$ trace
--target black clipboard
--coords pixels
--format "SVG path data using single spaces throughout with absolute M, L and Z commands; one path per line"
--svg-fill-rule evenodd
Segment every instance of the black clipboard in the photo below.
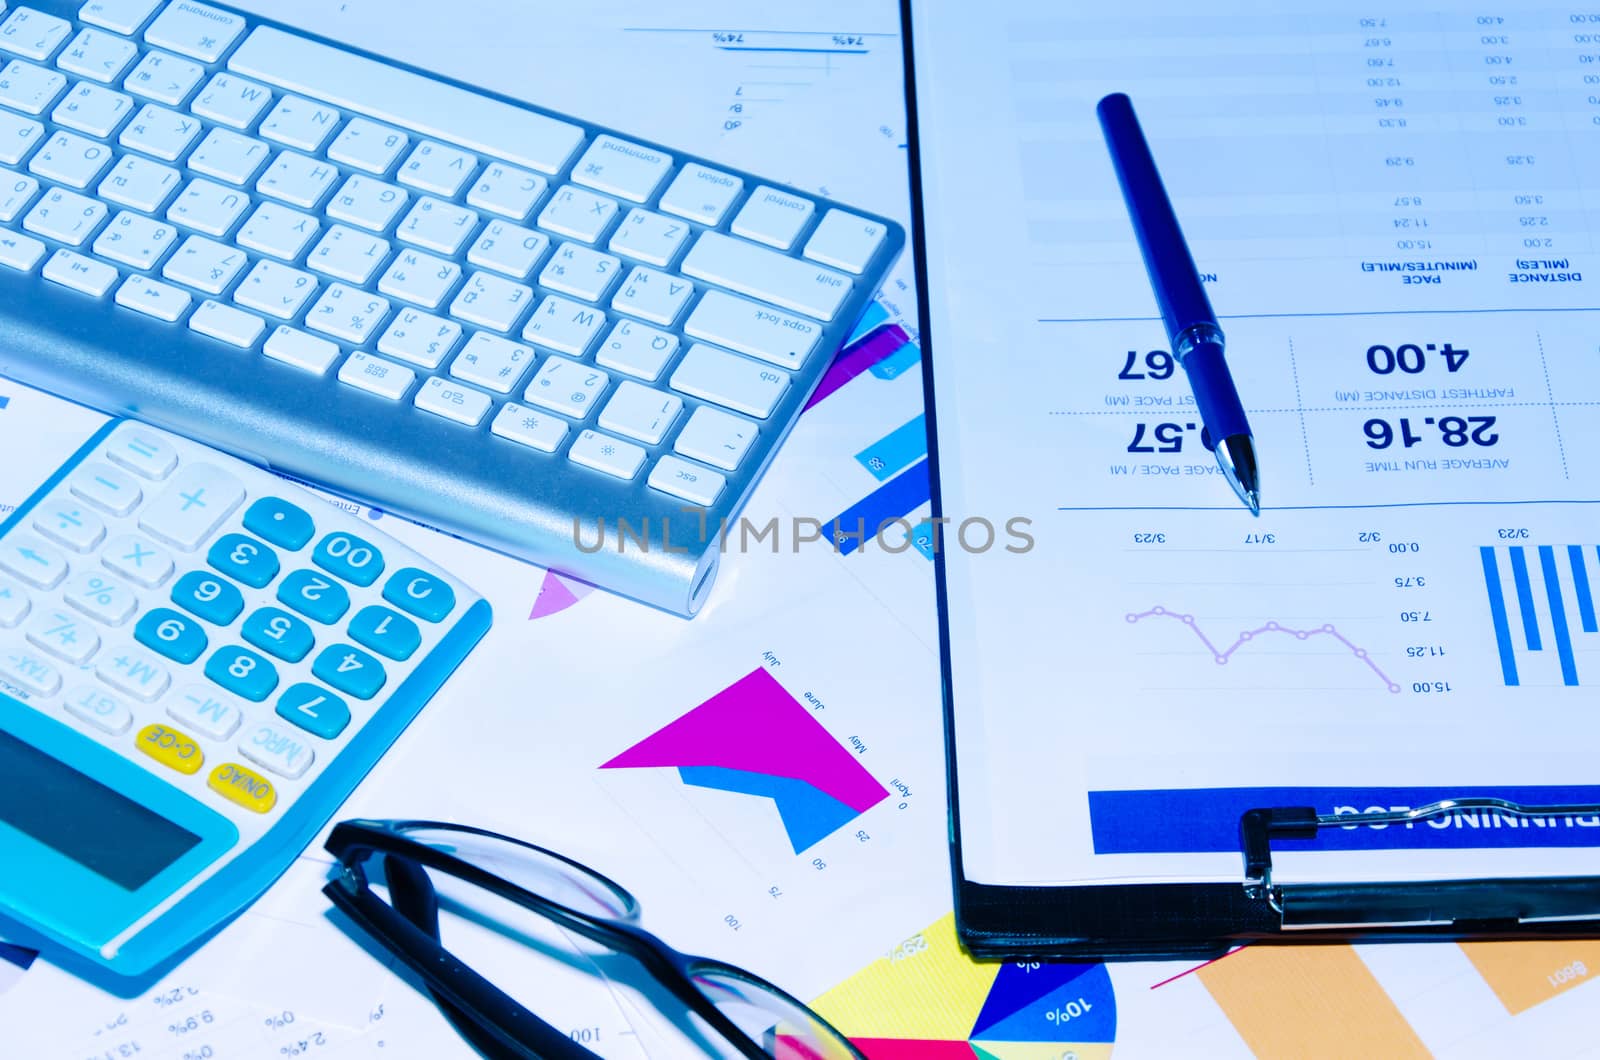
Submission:
M 1273 846 L 1315 838 L 1319 831 L 1356 825 L 1413 824 L 1460 812 L 1483 812 L 1524 819 L 1600 815 L 1600 803 L 1530 804 L 1467 791 L 1406 810 L 1332 815 L 1304 806 L 1248 806 L 1238 816 L 1239 880 L 1227 883 L 1163 883 L 1024 886 L 990 884 L 969 879 L 963 855 L 960 807 L 960 758 L 955 719 L 961 707 L 955 696 L 946 551 L 934 554 L 950 814 L 949 831 L 956 923 L 960 941 L 975 957 L 999 959 L 1158 959 L 1215 957 L 1246 942 L 1311 943 L 1323 942 L 1593 937 L 1600 934 L 1600 875 L 1437 879 L 1432 881 L 1280 883 L 1273 878 Z M 933 518 L 947 517 L 941 486 L 936 394 L 939 334 L 930 324 L 930 303 L 942 293 L 930 290 L 915 39 L 914 0 L 899 0 L 907 107 L 909 171 Z

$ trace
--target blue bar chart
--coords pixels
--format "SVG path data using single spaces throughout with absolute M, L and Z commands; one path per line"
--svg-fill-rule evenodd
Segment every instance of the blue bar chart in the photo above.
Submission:
M 1600 650 L 1600 638 L 1589 639 L 1585 636 L 1600 633 L 1592 591 L 1591 563 L 1600 564 L 1600 545 L 1514 545 L 1501 547 L 1483 546 L 1480 551 L 1489 615 L 1494 631 L 1504 685 L 1514 687 L 1532 683 L 1556 683 L 1572 688 L 1580 685 L 1579 660 L 1583 652 Z M 1533 680 L 1535 674 L 1549 674 L 1549 680 Z

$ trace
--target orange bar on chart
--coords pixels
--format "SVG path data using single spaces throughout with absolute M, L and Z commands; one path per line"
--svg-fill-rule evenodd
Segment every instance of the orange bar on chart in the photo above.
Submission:
M 1600 975 L 1600 940 L 1538 940 L 1530 941 L 1461 943 L 1460 947 L 1511 1015 L 1517 1014 Z
M 1200 969 L 1196 974 L 1252 1051 L 1259 1057 L 1370 1056 L 1394 1060 L 1431 1055 L 1355 950 L 1346 945 L 1288 947 L 1257 945 L 1247 947 Z

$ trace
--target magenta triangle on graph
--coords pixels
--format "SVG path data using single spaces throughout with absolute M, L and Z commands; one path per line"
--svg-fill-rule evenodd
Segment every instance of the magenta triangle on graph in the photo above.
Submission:
M 543 618 L 560 612 L 573 605 L 593 591 L 593 587 L 583 583 L 564 579 L 552 571 L 547 571 L 539 592 L 529 616 L 530 620 Z
M 888 797 L 888 791 L 784 689 L 766 669 L 757 669 L 600 767 L 625 768 L 716 766 L 803 781 L 861 813 Z

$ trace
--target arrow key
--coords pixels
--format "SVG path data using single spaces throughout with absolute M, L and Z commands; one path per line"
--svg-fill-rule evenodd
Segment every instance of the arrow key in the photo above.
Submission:
M 11 533 L 0 545 L 0 566 L 36 588 L 49 590 L 60 583 L 67 573 L 67 562 L 62 555 L 36 535 L 26 532 Z

